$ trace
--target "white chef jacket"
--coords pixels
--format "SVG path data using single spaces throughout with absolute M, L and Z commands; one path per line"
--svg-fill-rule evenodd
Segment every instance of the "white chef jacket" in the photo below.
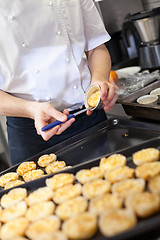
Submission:
M 83 104 L 84 100 L 84 94 L 90 83 L 91 78 L 87 63 L 84 57 L 84 52 L 92 49 L 109 40 L 110 37 L 106 30 L 99 14 L 92 0 L 4 0 L 0 0 L 0 89 L 15 96 L 25 99 L 43 102 L 44 101 L 50 101 L 57 109 L 62 110 L 65 108 L 75 109 Z

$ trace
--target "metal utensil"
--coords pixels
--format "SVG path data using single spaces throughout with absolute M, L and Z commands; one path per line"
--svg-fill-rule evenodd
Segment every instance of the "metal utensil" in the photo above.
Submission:
M 57 120 L 45 126 L 40 130 L 45 131 L 46 131 L 54 127 L 63 123 L 65 123 Z M 67 120 L 65 122 L 72 118 L 76 118 L 74 117 L 86 111 L 88 110 L 86 109 L 82 109 L 84 110 L 81 110 L 77 112 L 74 114 L 70 114 L 67 116 Z
M 95 106 L 93 107 L 88 104 L 88 100 L 91 96 L 93 94 L 97 91 L 100 91 L 100 87 L 96 84 L 90 86 L 85 94 L 85 98 L 84 100 L 85 106 L 86 108 L 77 112 L 74 114 L 70 114 L 67 116 L 67 120 L 65 122 L 72 118 L 76 118 L 74 117 L 88 110 L 92 111 L 97 108 L 98 109 L 102 107 L 101 105 L 100 94 L 99 95 L 99 99 L 98 97 L 97 102 Z M 45 131 L 46 131 L 54 127 L 63 123 L 65 123 L 57 120 L 45 126 L 40 130 Z

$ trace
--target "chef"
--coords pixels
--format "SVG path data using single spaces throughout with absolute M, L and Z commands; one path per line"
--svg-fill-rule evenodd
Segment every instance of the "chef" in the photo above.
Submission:
M 100 16 L 92 0 L 6 0 L 4 1 L 0 0 L 0 27 L 1 31 L 0 44 L 0 115 L 7 116 L 7 125 L 8 139 L 11 163 L 15 164 L 24 160 L 98 123 L 106 118 L 106 114 L 114 105 L 118 97 L 115 86 L 108 82 L 111 65 L 110 55 L 104 44 L 111 39 L 106 31 Z M 78 117 L 66 121 L 69 111 L 73 113 L 83 108 L 84 100 L 84 95 L 88 87 L 95 83 L 101 87 L 101 98 L 104 110 L 96 110 L 92 112 L 88 111 Z M 40 130 L 47 124 L 55 120 L 59 120 L 65 122 L 47 131 Z

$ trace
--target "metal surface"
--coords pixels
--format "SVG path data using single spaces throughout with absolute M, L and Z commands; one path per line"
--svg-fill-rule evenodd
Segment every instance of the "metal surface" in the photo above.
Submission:
M 145 43 L 149 43 L 154 41 L 154 42 L 159 40 L 159 25 L 160 25 L 159 21 L 159 17 L 160 16 L 157 15 L 153 16 L 136 20 L 135 22 L 134 20 L 134 24 L 140 36 L 142 42 Z
M 110 119 L 102 122 L 93 127 L 62 142 L 28 159 L 29 161 L 33 161 L 37 163 L 39 157 L 43 154 L 56 153 L 58 160 L 62 160 L 66 162 L 66 165 L 74 166 L 81 163 L 85 162 L 98 157 L 101 157 L 109 153 L 127 148 L 131 146 L 135 146 L 155 137 L 160 136 L 160 131 L 159 124 L 153 124 L 145 123 L 128 119 L 126 119 L 114 116 L 110 116 Z M 8 172 L 16 171 L 18 164 L 0 173 L 2 175 Z
M 154 44 L 156 45 L 143 46 L 139 48 L 139 63 L 142 69 L 156 69 L 158 68 L 159 70 L 160 62 L 160 44 Z
M 160 236 L 159 225 L 160 227 L 160 212 L 158 212 L 158 213 L 152 216 L 145 219 L 138 220 L 138 222 L 136 226 L 129 230 L 115 236 L 111 237 L 106 237 L 102 236 L 99 231 L 93 238 L 91 239 L 93 240 L 134 240 L 143 240 L 141 239 L 149 240 L 153 239 L 152 240 L 159 236 Z M 132 154 L 135 152 L 144 148 L 153 147 L 160 149 L 160 137 L 158 137 L 151 140 L 145 141 L 142 143 L 135 146 L 129 147 L 120 151 L 115 151 L 118 153 L 125 155 L 127 158 L 127 165 L 134 168 L 135 167 L 132 161 Z M 65 172 L 76 174 L 79 170 L 84 169 L 86 169 L 90 168 L 94 166 L 98 166 L 100 161 L 100 158 L 96 158 L 84 163 L 80 164 L 70 169 L 62 171 Z M 54 175 L 54 174 L 49 175 L 51 176 L 47 176 L 29 183 L 23 184 L 23 188 L 24 187 L 29 191 L 27 192 L 31 192 L 37 189 L 37 188 L 45 186 L 45 182 L 46 178 L 48 178 Z M 9 191 L 9 189 L 0 193 L 0 198 L 1 196 Z M 110 154 L 106 154 L 103 156 L 108 157 L 111 153 Z
M 139 118 L 150 119 L 158 121 L 160 120 L 160 106 L 158 103 L 153 106 L 147 105 L 138 104 L 136 101 L 139 97 L 150 93 L 150 92 L 156 88 L 160 87 L 160 80 L 159 80 L 133 93 L 119 99 L 118 102 L 118 103 L 122 104 L 123 108 L 127 115 Z

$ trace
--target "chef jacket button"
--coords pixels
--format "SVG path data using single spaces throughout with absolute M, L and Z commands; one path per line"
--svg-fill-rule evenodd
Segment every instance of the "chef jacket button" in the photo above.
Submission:
M 61 31 L 58 31 L 57 34 L 59 36 L 62 34 Z
M 70 58 L 67 58 L 66 61 L 68 64 L 70 62 Z
M 51 7 L 53 6 L 53 2 L 48 2 L 48 6 Z
M 24 48 L 28 45 L 24 42 L 22 44 L 23 49 Z
M 35 101 L 39 102 L 37 101 L 41 100 L 37 97 L 35 97 Z
M 14 15 L 10 15 L 9 14 L 8 19 L 12 21 L 15 20 L 15 16 Z
M 74 85 L 73 88 L 74 90 L 78 89 L 78 85 Z
M 46 98 L 47 101 L 51 100 L 51 98 L 52 97 L 48 96 Z
M 41 71 L 39 69 L 35 69 L 35 73 L 39 73 Z

